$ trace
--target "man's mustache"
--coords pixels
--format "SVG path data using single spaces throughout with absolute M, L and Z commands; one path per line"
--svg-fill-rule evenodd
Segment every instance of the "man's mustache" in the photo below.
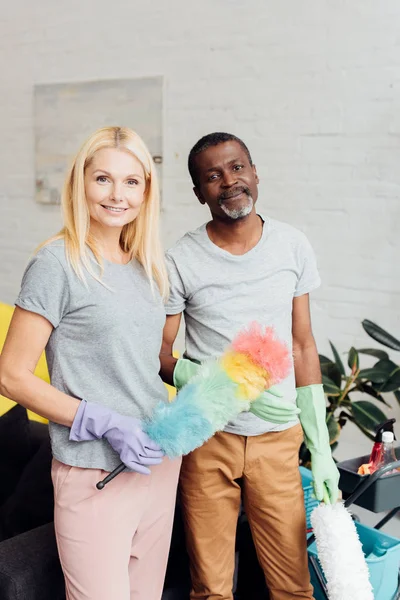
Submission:
M 218 203 L 220 204 L 227 200 L 240 194 L 240 193 L 244 193 L 248 196 L 250 197 L 251 196 L 251 192 L 249 188 L 245 186 L 241 186 L 222 193 L 218 198 Z

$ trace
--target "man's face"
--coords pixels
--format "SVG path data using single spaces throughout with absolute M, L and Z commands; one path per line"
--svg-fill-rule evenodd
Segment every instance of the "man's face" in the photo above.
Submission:
M 201 203 L 208 205 L 212 214 L 227 221 L 235 221 L 243 218 L 251 213 L 258 196 L 258 185 L 259 181 L 255 166 L 251 164 L 245 151 L 237 141 L 228 141 L 208 148 L 195 157 L 195 163 L 197 174 L 198 184 L 194 189 L 196 195 Z

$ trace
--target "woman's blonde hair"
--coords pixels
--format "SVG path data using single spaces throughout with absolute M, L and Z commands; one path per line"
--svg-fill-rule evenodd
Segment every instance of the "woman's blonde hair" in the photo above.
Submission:
M 58 234 L 46 242 L 42 246 L 56 239 L 64 239 L 67 257 L 79 278 L 85 281 L 84 268 L 96 279 L 101 280 L 93 267 L 93 263 L 88 252 L 89 247 L 103 271 L 103 262 L 94 238 L 90 233 L 90 216 L 86 199 L 84 178 L 85 170 L 93 159 L 95 153 L 104 148 L 113 148 L 127 150 L 140 162 L 144 170 L 146 183 L 145 198 L 140 211 L 135 220 L 123 227 L 120 238 L 121 249 L 129 255 L 130 259 L 137 259 L 143 267 L 152 285 L 155 281 L 163 298 L 167 298 L 169 289 L 168 280 L 160 238 L 159 225 L 160 202 L 158 181 L 154 163 L 146 145 L 138 134 L 126 127 L 106 127 L 96 131 L 84 143 L 75 157 L 65 182 L 61 201 L 65 226 Z

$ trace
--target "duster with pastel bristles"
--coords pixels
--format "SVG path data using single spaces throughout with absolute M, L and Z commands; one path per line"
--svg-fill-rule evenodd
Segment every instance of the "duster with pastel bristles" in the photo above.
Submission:
M 201 445 L 242 412 L 249 410 L 251 402 L 257 399 L 267 389 L 280 382 L 288 375 L 291 364 L 291 359 L 289 351 L 285 344 L 277 338 L 273 328 L 265 327 L 253 322 L 248 328 L 240 332 L 220 358 L 206 361 L 200 365 L 197 373 L 181 390 L 174 401 L 168 404 L 161 402 L 157 405 L 150 420 L 142 427 L 152 440 L 158 443 L 167 456 L 174 457 L 185 455 Z M 100 489 L 125 468 L 122 464 L 96 486 Z
M 237 417 L 241 412 L 249 410 L 251 402 L 258 398 L 263 391 L 282 381 L 287 375 L 291 364 L 289 352 L 285 344 L 278 340 L 273 329 L 269 327 L 264 328 L 253 322 L 248 328 L 240 332 L 234 339 L 231 345 L 219 359 L 206 361 L 199 368 L 198 372 L 179 392 L 174 402 L 168 405 L 161 403 L 156 407 L 151 420 L 144 428 L 151 439 L 158 443 L 168 457 L 174 457 L 184 455 L 200 446 L 216 432 L 223 429 L 227 423 Z

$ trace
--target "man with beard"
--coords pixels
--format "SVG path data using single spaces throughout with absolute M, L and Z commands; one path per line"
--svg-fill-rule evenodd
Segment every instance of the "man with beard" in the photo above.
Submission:
M 184 457 L 181 474 L 180 487 L 192 577 L 191 600 L 232 600 L 236 524 L 242 495 L 260 564 L 263 569 L 272 600 L 313 599 L 307 563 L 305 514 L 301 481 L 298 466 L 298 451 L 304 435 L 311 454 L 315 492 L 318 499 L 335 502 L 338 496 L 338 472 L 332 459 L 325 419 L 326 407 L 317 352 L 312 332 L 309 307 L 309 293 L 319 286 L 320 281 L 313 251 L 304 234 L 290 226 L 256 213 L 259 179 L 248 149 L 241 139 L 226 133 L 212 133 L 199 140 L 189 154 L 189 169 L 197 199 L 210 208 L 211 220 L 194 231 L 187 233 L 166 253 L 172 291 L 166 309 L 167 317 L 160 360 L 162 378 L 179 389 L 189 381 L 203 360 L 221 355 L 239 330 L 253 321 L 272 327 L 293 353 L 294 361 L 289 376 L 273 390 L 267 391 L 244 413 L 201 447 Z M 183 312 L 185 317 L 185 353 L 183 359 L 177 360 L 171 355 Z

